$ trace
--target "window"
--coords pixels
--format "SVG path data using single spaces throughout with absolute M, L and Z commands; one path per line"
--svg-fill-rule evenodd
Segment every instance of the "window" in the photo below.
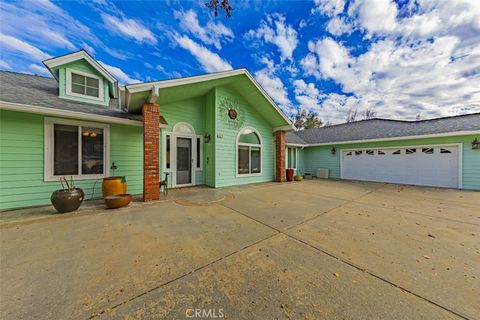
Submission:
M 432 154 L 434 153 L 434 149 L 432 148 L 422 148 L 422 152 L 428 154 Z
M 261 157 L 262 147 L 262 141 L 260 136 L 256 130 L 252 128 L 243 128 L 240 132 L 237 138 L 237 175 L 240 176 L 256 175 L 261 174 L 262 170 L 262 161 Z
M 363 151 L 355 151 L 355 155 L 362 155 Z
M 67 83 L 66 87 L 67 95 L 78 96 L 103 101 L 103 82 L 102 78 L 97 76 L 70 69 L 67 69 L 66 73 Z
M 416 149 L 406 149 L 406 154 L 412 154 L 416 153 Z
M 346 156 L 351 156 L 352 154 L 351 150 L 350 152 L 348 152 L 347 151 Z
M 297 167 L 297 148 L 295 148 L 287 147 L 286 152 L 287 150 L 287 155 L 286 153 L 287 159 L 286 168 L 292 169 L 296 169 Z
M 169 170 L 170 168 L 171 170 L 171 134 L 166 134 L 165 139 L 165 169 Z
M 451 151 L 447 149 L 441 148 L 440 151 L 441 154 L 445 154 L 452 153 Z
M 366 153 L 368 155 L 374 155 L 374 150 L 367 150 Z
M 196 139 L 196 167 L 197 169 L 201 169 L 201 161 L 202 157 L 201 150 L 202 145 L 201 143 L 201 139 L 202 138 L 198 137 Z
M 76 179 L 96 179 L 107 175 L 108 159 L 107 146 L 109 129 L 108 125 L 91 124 L 74 121 L 50 119 L 45 119 L 45 162 L 44 179 L 47 181 L 57 180 L 64 176 L 72 176 Z
M 401 150 L 399 150 L 401 149 L 397 150 L 392 153 L 393 155 L 397 155 L 401 154 Z
M 377 153 L 379 155 L 385 155 L 385 152 L 384 152 L 380 150 L 378 150 Z

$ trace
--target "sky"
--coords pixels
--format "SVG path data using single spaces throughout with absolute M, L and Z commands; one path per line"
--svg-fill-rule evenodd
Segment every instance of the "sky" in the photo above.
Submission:
M 383 0 L 245 1 L 231 0 L 233 11 L 230 19 L 221 11 L 217 18 L 205 6 L 205 1 L 128 1 L 112 2 L 108 0 L 66 1 L 43 0 L 15 2 L 2 0 L 0 4 L 0 69 L 10 71 L 50 76 L 41 61 L 84 48 L 101 63 L 123 84 L 176 78 L 246 67 L 287 115 L 292 116 L 299 109 L 314 110 L 322 120 L 333 124 L 345 122 L 348 110 L 356 110 L 360 120 L 366 109 L 374 111 L 377 117 L 406 120 L 425 119 L 480 111 L 480 0 Z

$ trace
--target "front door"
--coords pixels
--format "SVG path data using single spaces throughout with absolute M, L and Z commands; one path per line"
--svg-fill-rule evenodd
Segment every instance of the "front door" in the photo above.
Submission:
M 192 185 L 192 142 L 191 138 L 182 138 L 178 137 L 176 143 L 176 157 L 177 155 L 176 163 L 176 185 L 180 186 L 183 185 Z

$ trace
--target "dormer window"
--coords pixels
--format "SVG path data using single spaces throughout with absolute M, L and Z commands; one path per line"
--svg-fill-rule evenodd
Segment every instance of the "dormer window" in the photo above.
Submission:
M 98 76 L 66 68 L 66 87 L 67 95 L 82 97 L 88 99 L 93 99 L 103 101 L 103 79 Z

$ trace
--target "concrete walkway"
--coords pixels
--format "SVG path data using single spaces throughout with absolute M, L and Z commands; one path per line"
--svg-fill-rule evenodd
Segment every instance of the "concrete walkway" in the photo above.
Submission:
M 0 225 L 1 248 L 0 319 L 77 319 L 100 318 L 123 319 L 187 319 L 196 312 L 233 319 L 456 319 L 479 319 L 480 273 L 480 212 L 478 208 L 480 193 L 368 183 L 314 180 L 287 184 L 265 184 L 221 189 L 183 190 L 189 197 L 173 195 L 166 201 L 113 211 L 102 210 L 95 213 L 12 222 Z

